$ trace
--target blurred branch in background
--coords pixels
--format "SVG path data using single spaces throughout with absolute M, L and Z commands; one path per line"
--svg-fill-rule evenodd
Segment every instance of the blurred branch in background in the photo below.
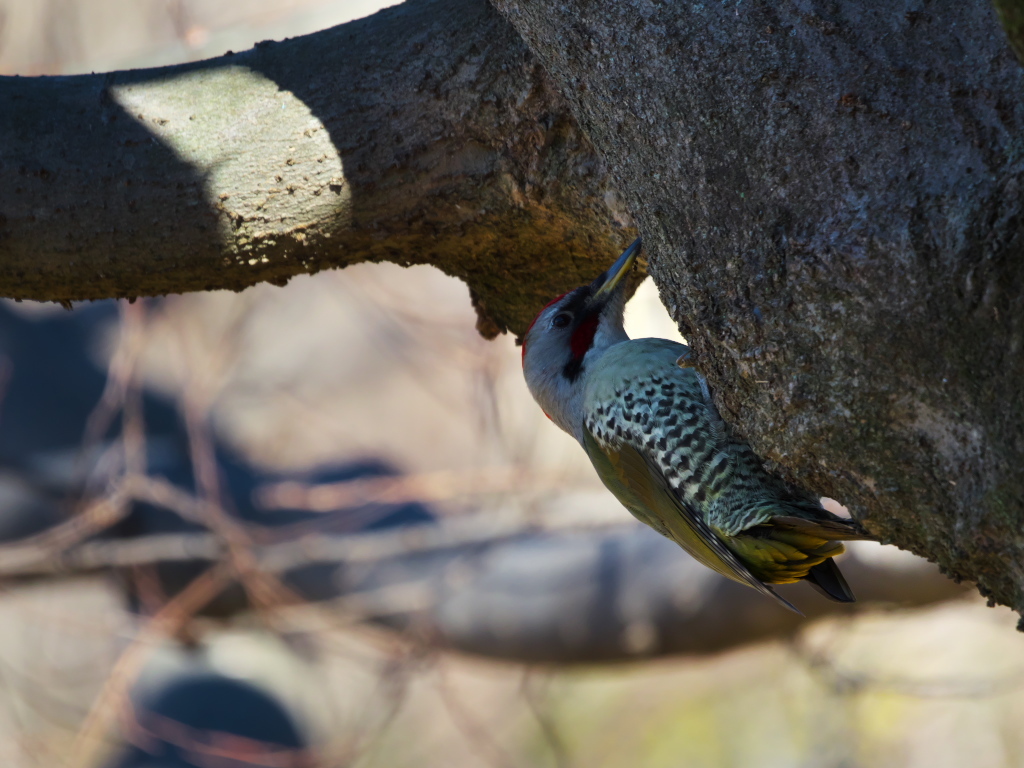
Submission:
M 268 535 L 276 543 L 248 544 L 252 570 L 281 576 L 287 585 L 291 575 L 313 565 L 329 565 L 333 578 L 302 596 L 311 600 L 347 599 L 324 608 L 348 613 L 350 603 L 357 603 L 362 618 L 374 618 L 396 628 L 414 628 L 434 645 L 502 658 L 551 663 L 607 661 L 673 653 L 711 654 L 736 646 L 791 634 L 804 622 L 799 617 L 778 613 L 730 582 L 707 574 L 695 562 L 679 557 L 676 547 L 635 525 L 609 520 L 551 519 L 538 526 L 518 520 L 502 522 L 483 514 L 385 531 L 343 535 L 305 530 L 296 538 Z M 228 554 L 221 537 L 213 533 L 150 534 L 127 540 L 97 540 L 56 553 L 32 544 L 0 547 L 0 574 L 7 578 L 80 574 L 164 563 L 218 562 Z M 853 554 L 843 560 L 857 586 L 861 602 L 904 608 L 931 604 L 963 595 L 965 591 L 927 566 L 883 559 L 875 563 Z M 833 603 L 809 600 L 801 606 L 809 618 L 848 612 Z M 394 603 L 394 592 L 412 587 L 417 597 L 414 610 Z M 631 595 L 637 604 L 625 604 L 623 593 Z
M 312 511 L 329 512 L 366 503 L 388 503 L 449 501 L 458 497 L 477 496 L 498 493 L 508 493 L 527 487 L 533 492 L 548 492 L 565 488 L 566 482 L 564 476 L 554 475 L 547 477 L 517 467 L 491 467 L 479 470 L 447 471 L 404 476 L 397 478 L 378 478 L 362 479 L 327 485 L 312 486 L 292 481 L 284 482 L 262 488 L 257 493 L 255 500 L 257 505 L 267 509 L 302 509 Z
M 227 566 L 219 565 L 200 575 L 149 619 L 144 628 L 117 660 L 100 693 L 93 702 L 88 714 L 79 731 L 72 750 L 75 765 L 85 768 L 95 764 L 103 742 L 115 719 L 128 705 L 129 691 L 142 671 L 154 644 L 159 639 L 177 634 L 185 628 L 195 614 L 211 600 L 223 586 Z

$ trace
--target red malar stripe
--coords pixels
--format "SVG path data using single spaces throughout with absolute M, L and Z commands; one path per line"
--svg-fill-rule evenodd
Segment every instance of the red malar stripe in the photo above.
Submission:
M 599 313 L 595 312 L 587 316 L 574 332 L 571 341 L 571 348 L 574 358 L 581 359 L 592 346 L 598 325 L 599 321 Z

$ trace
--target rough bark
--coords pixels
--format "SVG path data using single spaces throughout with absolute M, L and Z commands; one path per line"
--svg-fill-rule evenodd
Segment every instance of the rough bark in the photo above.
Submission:
M 1021 242 L 1022 76 L 989 3 L 949 0 L 881 5 L 864 0 L 678 4 L 643 0 L 496 0 L 548 73 L 479 0 L 419 0 L 353 25 L 190 67 L 82 78 L 0 82 L 0 100 L 18 107 L 0 113 L 0 294 L 59 300 L 244 285 L 368 258 L 433 263 L 466 279 L 481 310 L 483 331 L 522 330 L 542 300 L 594 274 L 624 237 L 610 222 L 627 220 L 607 181 L 611 177 L 639 222 L 663 297 L 693 345 L 726 417 L 793 481 L 843 501 L 881 537 L 937 561 L 948 573 L 977 580 L 984 595 L 1024 610 L 1024 381 Z
M 630 237 L 609 224 L 628 222 L 607 182 L 605 169 L 518 35 L 482 0 L 420 0 L 320 33 L 186 66 L 75 77 L 0 78 L 0 187 L 0 296 L 63 301 L 227 288 L 238 290 L 260 281 L 285 282 L 291 275 L 366 260 L 431 263 L 467 281 L 481 309 L 481 329 L 490 334 L 527 324 L 538 303 L 591 275 Z
M 695 349 L 698 363 L 714 384 L 724 416 L 800 484 L 841 500 L 880 537 L 935 560 L 951 574 L 976 579 L 984 595 L 1024 610 L 1024 357 L 1024 263 L 1020 233 L 1024 79 L 989 3 L 950 1 L 878 4 L 868 0 L 694 3 L 495 0 L 571 102 L 578 120 L 603 155 L 638 222 L 662 296 Z

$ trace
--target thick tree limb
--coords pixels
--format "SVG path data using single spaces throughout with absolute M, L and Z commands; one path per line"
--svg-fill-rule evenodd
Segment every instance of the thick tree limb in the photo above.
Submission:
M 264 280 L 283 282 L 293 275 L 365 260 L 430 263 L 466 280 L 481 310 L 481 329 L 490 334 L 527 323 L 539 302 L 594 273 L 628 237 L 609 226 L 615 218 L 626 221 L 601 164 L 519 36 L 482 0 L 419 0 L 331 30 L 192 65 L 89 76 L 0 79 L 0 185 L 0 296 L 63 301 L 223 288 L 240 289 Z
M 851 2 L 651 4 L 643 0 L 496 1 L 548 71 L 544 76 L 522 44 L 477 0 L 421 0 L 372 18 L 303 39 L 187 67 L 85 78 L 1 81 L 0 150 L 0 293 L 59 300 L 244 285 L 367 258 L 432 263 L 466 279 L 482 312 L 483 331 L 522 330 L 542 300 L 596 273 L 616 244 L 609 220 L 623 214 L 580 124 L 640 222 L 660 290 L 713 384 L 725 417 L 800 484 L 844 501 L 876 534 L 937 561 L 948 573 L 974 579 L 991 598 L 1024 610 L 1024 305 L 1024 261 L 1021 257 L 1022 75 L 989 3 L 936 0 L 928 5 Z
M 1021 73 L 989 3 L 942 0 L 925 5 L 869 2 L 692 3 L 496 0 L 559 85 L 635 211 L 663 297 L 695 348 L 698 364 L 717 386 L 723 415 L 803 485 L 843 501 L 877 534 L 939 562 L 949 573 L 976 578 L 984 595 L 1024 610 L 1024 284 L 1021 236 L 1024 115 Z

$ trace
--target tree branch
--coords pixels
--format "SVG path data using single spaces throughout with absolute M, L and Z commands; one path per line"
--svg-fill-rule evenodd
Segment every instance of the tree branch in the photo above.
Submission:
M 367 260 L 433 264 L 469 283 L 486 333 L 525 326 L 538 303 L 591 275 L 632 235 L 615 233 L 612 220 L 627 221 L 600 162 L 542 71 L 512 29 L 482 0 L 417 0 L 320 33 L 194 64 L 76 77 L 0 78 L 0 164 L 0 296 L 63 301 L 227 288 L 238 290 L 260 281 L 283 282 L 295 274 Z
M 608 178 L 638 218 L 661 294 L 693 346 L 696 364 L 711 379 L 723 415 L 794 482 L 844 502 L 874 533 L 936 561 L 950 574 L 977 580 L 983 594 L 1024 611 L 1024 256 L 1020 234 L 1024 203 L 1022 74 L 989 3 L 935 0 L 923 10 L 857 0 L 789 6 L 565 0 L 557 4 L 495 0 L 529 48 L 479 0 L 417 0 L 358 23 L 196 65 L 92 77 L 0 81 L 0 180 L 0 294 L 57 300 L 247 285 L 365 259 L 434 264 L 468 281 L 485 333 L 522 329 L 545 299 L 596 274 L 626 238 L 607 223 L 628 220 Z
M 715 386 L 723 415 L 802 486 L 840 500 L 875 533 L 936 561 L 951 574 L 977 579 L 982 593 L 1021 611 L 1024 607 L 1024 310 L 1023 196 L 1024 72 L 1010 52 L 990 3 L 936 0 L 923 8 L 858 0 L 839 3 L 679 3 L 495 0 L 560 87 L 638 219 L 654 277 L 671 312 L 694 348 L 696 364 Z

